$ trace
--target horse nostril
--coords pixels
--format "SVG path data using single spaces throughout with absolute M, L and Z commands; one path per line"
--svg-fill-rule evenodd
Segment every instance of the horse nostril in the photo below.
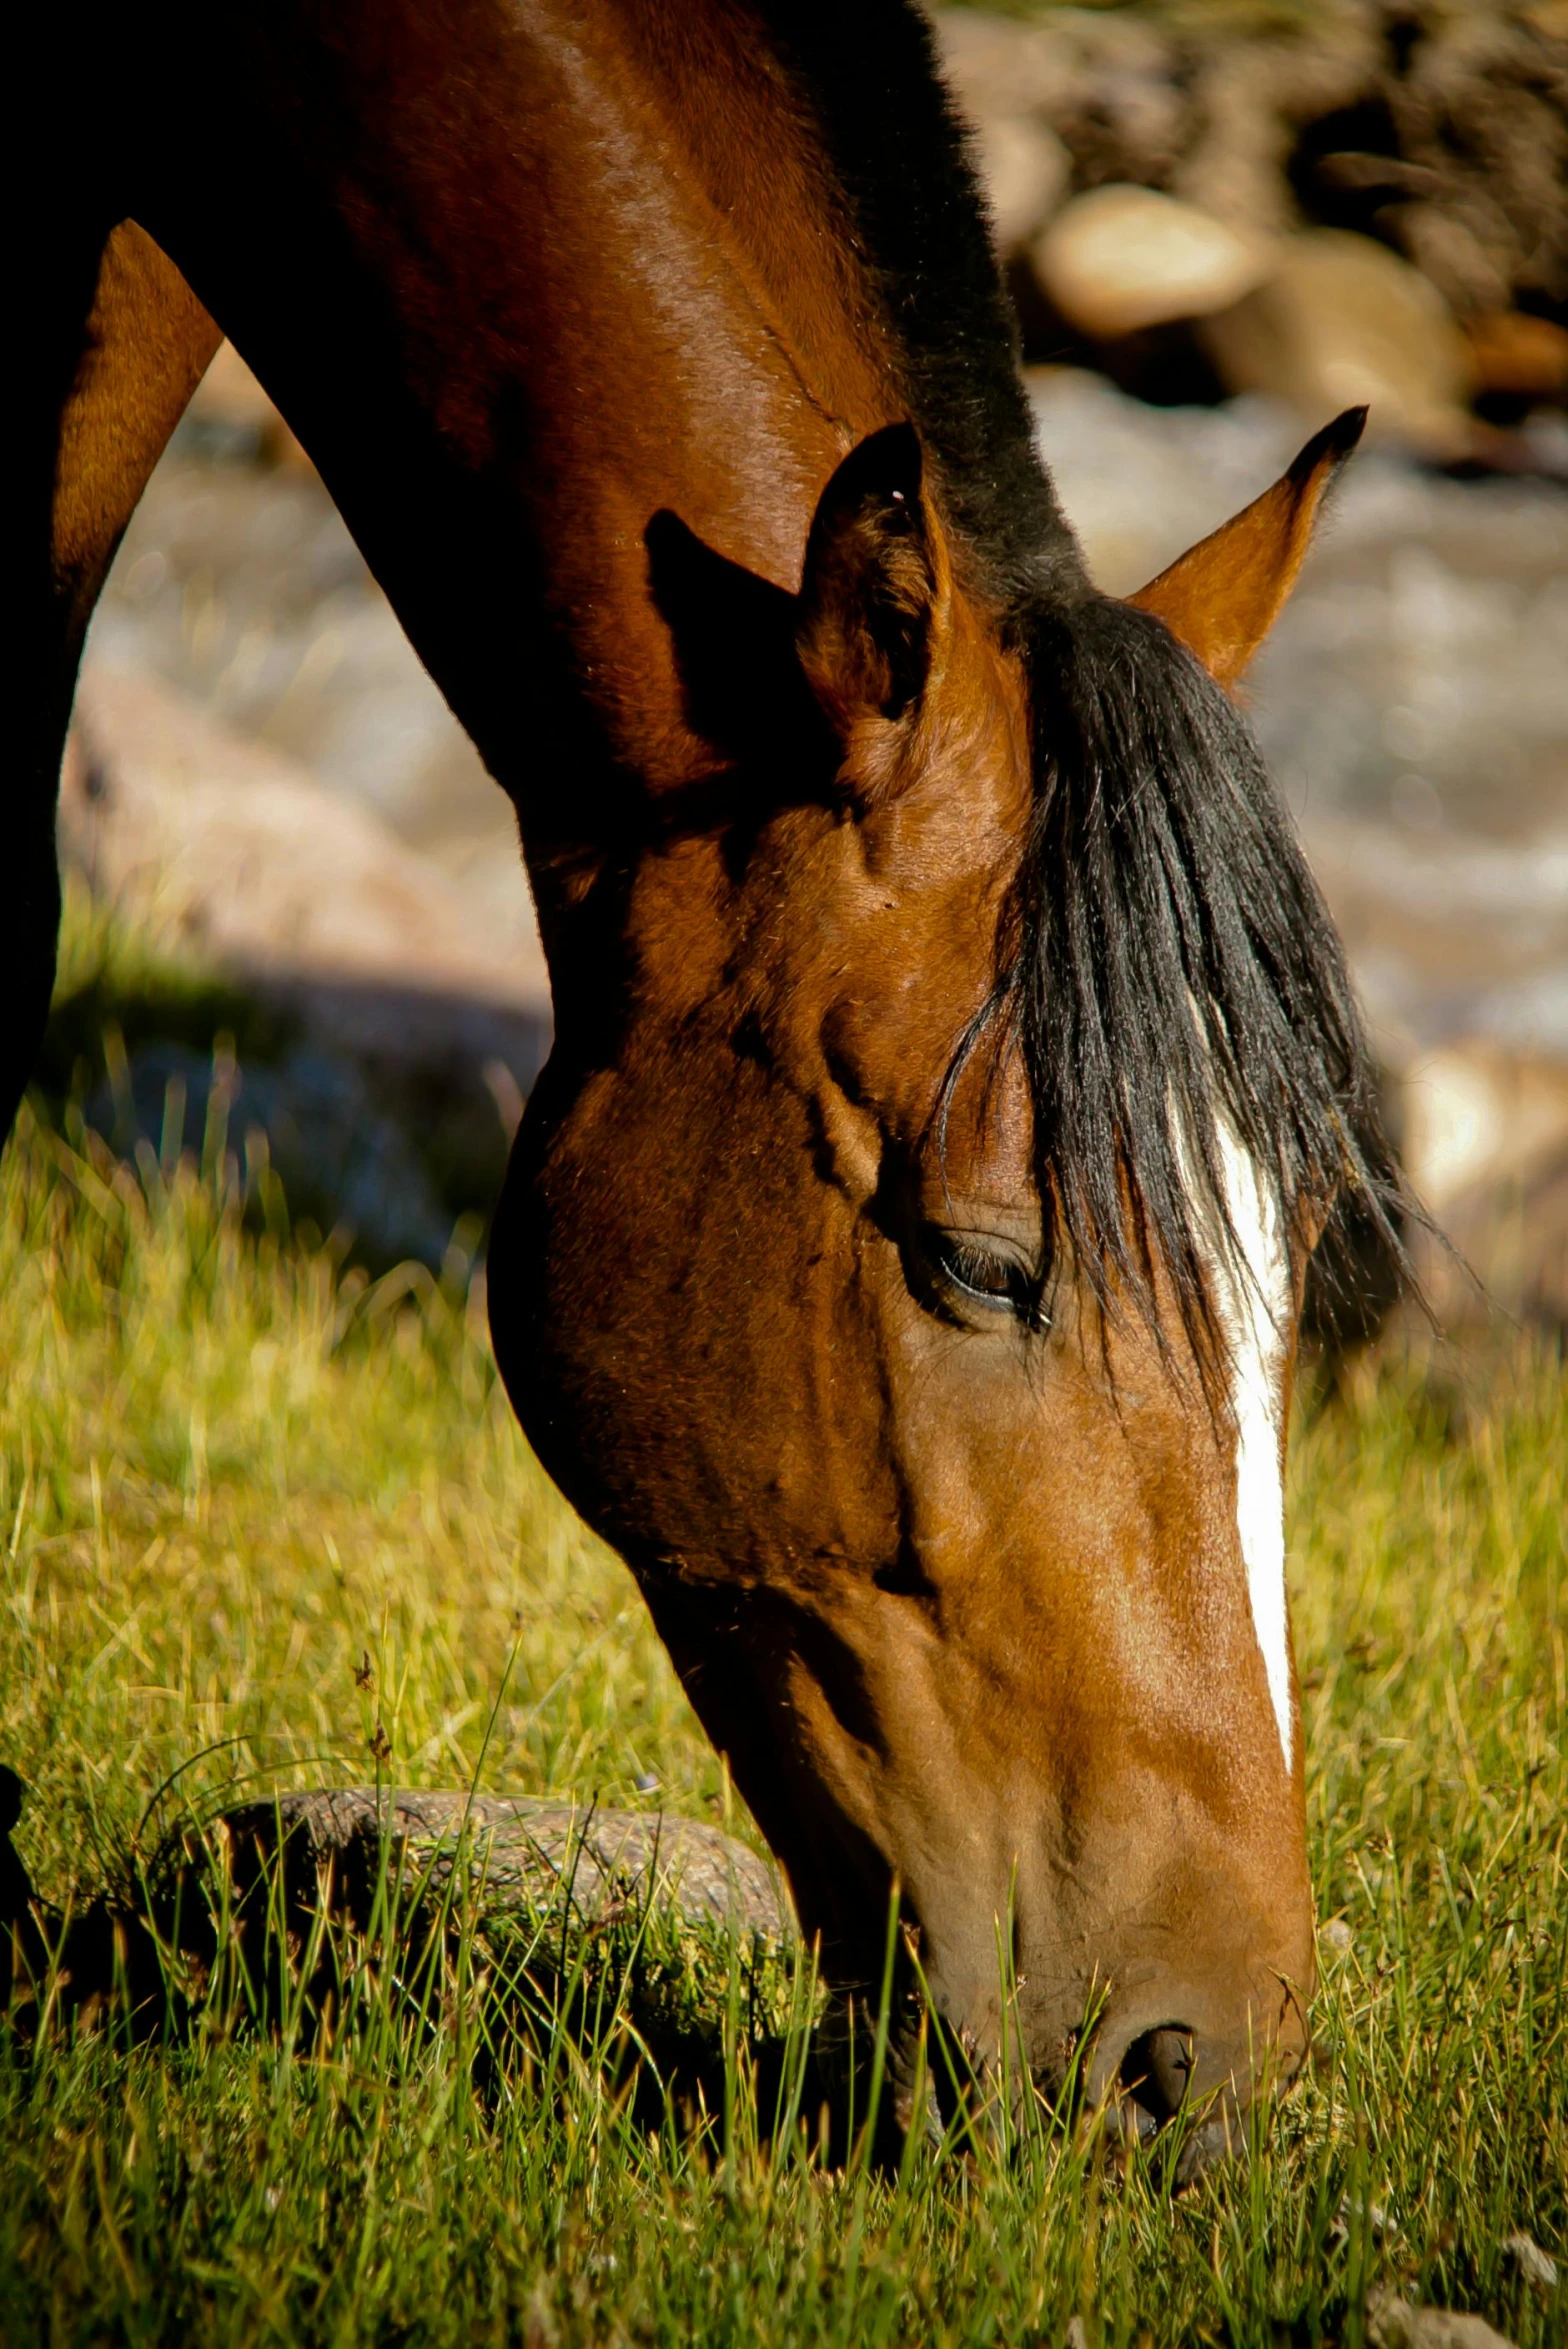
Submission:
M 1120 2066 L 1121 2087 L 1161 2125 L 1181 2110 L 1195 2058 L 1192 2033 L 1184 2026 L 1171 2023 L 1141 2035 L 1128 2047 Z

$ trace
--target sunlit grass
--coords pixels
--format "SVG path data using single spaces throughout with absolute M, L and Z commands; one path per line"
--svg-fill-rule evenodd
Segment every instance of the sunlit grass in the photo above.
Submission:
M 0 1406 L 0 1516 L 6 1528 L 0 1746 L 34 1789 L 27 1829 L 44 1872 L 93 1870 L 134 1825 L 152 1787 L 210 1747 L 198 1779 L 209 1788 L 267 1771 L 266 1784 L 373 1776 L 372 1741 L 390 1740 L 392 1768 L 406 1784 L 466 1783 L 515 1645 L 503 1706 L 490 1729 L 487 1782 L 522 1791 L 590 1785 L 623 1802 L 651 1775 L 672 1808 L 700 1812 L 718 1796 L 719 1769 L 698 1735 L 628 1576 L 565 1509 L 521 1442 L 489 1357 L 481 1286 L 455 1251 L 443 1282 L 412 1266 L 379 1282 L 244 1227 L 236 1165 L 120 1168 L 89 1134 L 74 1147 L 25 1119 L 0 1185 L 0 1347 L 11 1370 Z
M 473 2004 L 454 1994 L 418 2020 L 378 1993 L 308 2054 L 251 2033 L 129 2051 L 110 2037 L 0 2048 L 0 2336 L 8 2340 L 579 2340 L 1059 2343 L 1077 2313 L 1091 2342 L 1358 2340 L 1366 2285 L 1391 2280 L 1409 2298 L 1485 2310 L 1522 2344 L 1568 2338 L 1568 2297 L 1528 2283 L 1504 2248 L 1521 2229 L 1561 2258 L 1568 2246 L 1568 1696 L 1562 1595 L 1568 1390 L 1560 1363 L 1519 1339 L 1482 1362 L 1392 1362 L 1353 1399 L 1304 1411 L 1295 1450 L 1292 1550 L 1325 1956 L 1320 2064 L 1289 2100 L 1260 2158 L 1172 2202 L 1152 2171 L 1108 2176 L 1036 2111 L 1013 2139 L 935 2161 L 913 2148 L 902 2179 L 758 2148 L 741 2052 L 707 2135 L 625 2102 L 602 2035 L 545 2037 L 544 2057 L 495 2073 L 474 2065 Z M 714 1817 L 724 1787 L 625 1572 L 573 1520 L 529 1456 L 497 1387 L 470 1265 L 371 1285 L 274 1230 L 221 1130 L 197 1158 L 125 1169 L 79 1131 L 71 1142 L 26 1120 L 0 1172 L 1 1752 L 31 1788 L 20 1841 L 42 1891 L 56 1902 L 122 1876 L 142 1810 L 171 1775 L 203 1792 L 373 1777 L 460 1785 L 480 1761 L 491 1790 L 566 1789 Z M 716 2039 L 738 2047 L 737 2004 L 708 1989 Z

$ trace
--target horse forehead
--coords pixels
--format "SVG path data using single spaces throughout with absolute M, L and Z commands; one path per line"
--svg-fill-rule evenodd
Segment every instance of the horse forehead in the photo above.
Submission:
M 907 1051 L 912 1030 L 937 1029 L 950 1049 L 989 993 L 996 979 L 998 928 L 1027 830 L 1029 791 L 978 755 L 967 761 L 950 759 L 920 775 L 893 805 L 843 817 L 813 868 L 794 878 L 778 902 L 787 954 L 799 970 L 813 970 L 827 995 L 842 1000 L 867 1053 Z
M 797 970 L 802 978 L 795 1000 L 808 1008 L 832 1065 L 857 1092 L 917 1127 L 932 1114 L 959 1052 L 961 1039 L 987 1000 L 994 984 L 1000 893 L 985 874 L 918 888 L 876 885 L 860 893 L 848 920 L 831 929 L 808 914 Z M 977 1145 L 985 1118 L 984 1088 L 964 1082 L 948 1122 L 967 1154 Z M 992 1112 L 1016 1107 L 1017 1083 L 1011 1076 Z

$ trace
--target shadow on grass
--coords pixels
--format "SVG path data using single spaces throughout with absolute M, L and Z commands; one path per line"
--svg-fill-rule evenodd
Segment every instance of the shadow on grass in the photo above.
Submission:
M 80 1152 L 89 1130 L 123 1160 L 155 1158 L 167 1176 L 183 1151 L 207 1155 L 216 1116 L 238 1157 L 261 1160 L 292 1217 L 375 1276 L 410 1258 L 439 1269 L 459 1222 L 471 1226 L 464 1247 L 471 1254 L 499 1190 L 523 1093 L 548 1045 L 548 1020 L 430 993 L 352 981 L 243 985 L 207 969 L 189 944 L 124 920 L 68 879 L 54 1003 L 32 1076 L 34 1114 Z

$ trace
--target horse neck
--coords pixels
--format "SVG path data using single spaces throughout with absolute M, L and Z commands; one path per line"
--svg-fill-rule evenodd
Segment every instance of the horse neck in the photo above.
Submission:
M 711 767 L 713 752 L 691 729 L 667 625 L 650 599 L 646 525 L 666 508 L 717 553 L 780 590 L 793 591 L 813 501 L 827 473 L 857 435 L 903 412 L 889 362 L 835 213 L 831 180 L 754 33 L 715 0 L 681 0 L 679 22 L 651 0 L 613 0 L 590 11 L 552 0 L 503 11 L 478 0 L 356 0 L 326 8 L 252 0 L 203 24 L 148 102 L 181 123 L 180 170 L 150 190 L 141 214 L 267 383 L 322 471 L 417 649 L 519 809 L 545 924 L 658 800 Z

